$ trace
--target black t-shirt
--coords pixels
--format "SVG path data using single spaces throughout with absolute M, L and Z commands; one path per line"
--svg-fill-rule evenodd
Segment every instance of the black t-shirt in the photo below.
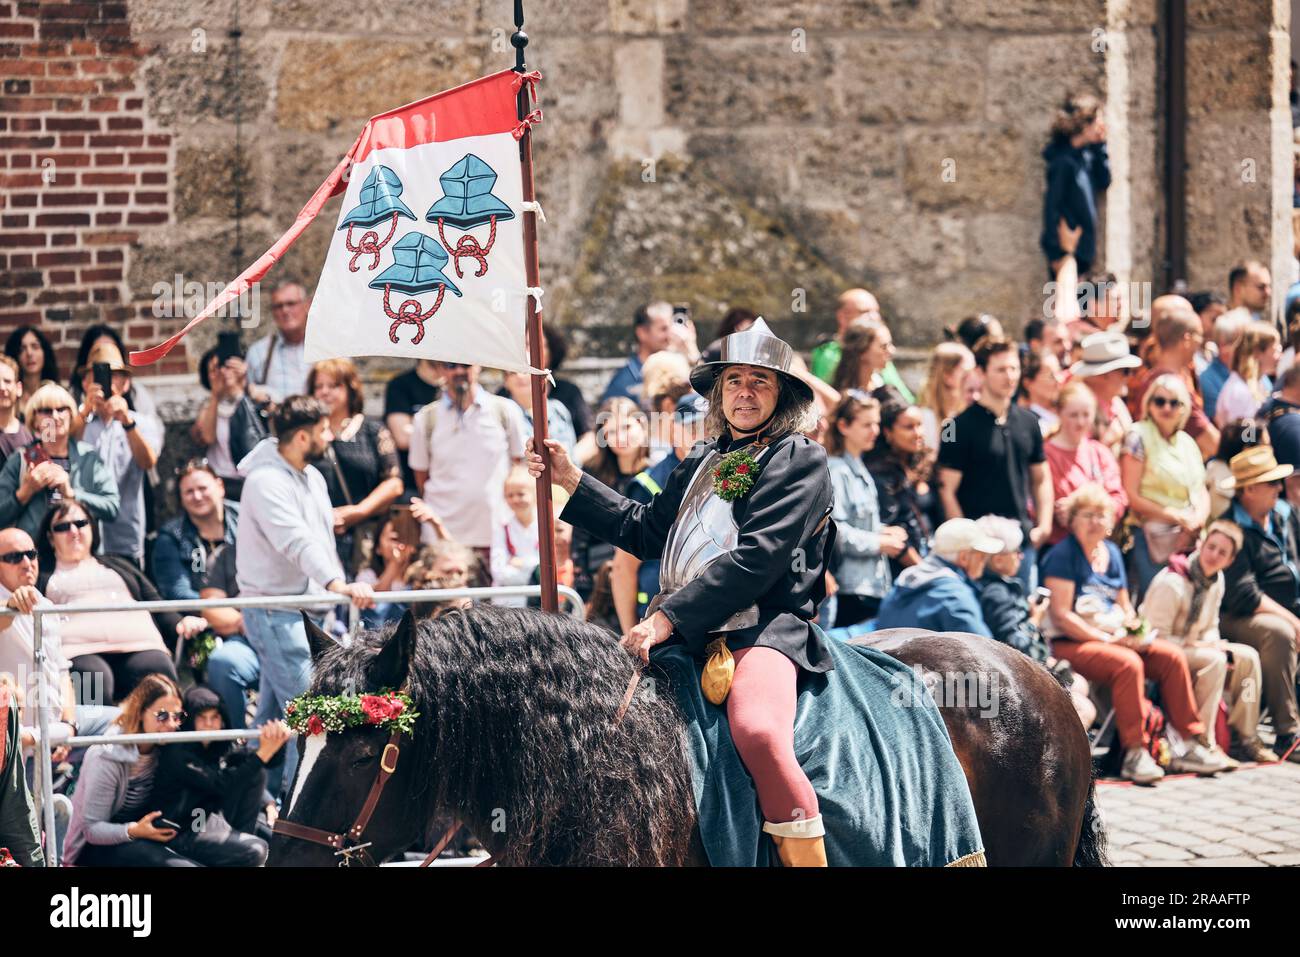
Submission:
M 388 415 L 396 413 L 414 416 L 426 405 L 434 401 L 440 396 L 441 389 L 437 386 L 429 384 L 419 377 L 415 368 L 394 378 L 388 384 L 385 392 L 384 415 L 386 424 Z M 415 488 L 414 475 L 408 464 L 408 452 L 399 450 L 397 454 L 400 462 L 404 484 L 408 490 L 420 491 Z
M 239 591 L 236 570 L 236 547 L 230 543 L 219 547 L 209 559 L 206 571 L 198 587 L 200 591 L 205 588 L 214 588 L 222 590 L 228 598 L 238 597 Z
M 976 402 L 952 420 L 951 436 L 946 431 L 938 449 L 938 466 L 959 470 L 963 475 L 956 494 L 964 517 L 976 519 L 990 513 L 1019 520 L 1027 540 L 1033 524 L 1029 514 L 1030 490 L 1029 467 L 1045 461 L 1041 430 L 1038 418 L 1031 412 L 1013 404 L 1009 409 L 1004 424 L 998 424 L 994 412 Z
M 388 383 L 385 393 L 384 413 L 385 419 L 389 414 L 400 413 L 414 416 L 422 408 L 439 397 L 440 390 L 438 386 L 426 383 L 413 368 L 407 372 L 397 376 Z
M 384 480 L 399 474 L 400 465 L 391 435 L 386 428 L 373 420 L 365 419 L 355 433 L 347 438 L 336 436 L 331 446 L 334 458 L 332 463 L 329 455 L 311 462 L 324 477 L 333 507 L 359 504 Z

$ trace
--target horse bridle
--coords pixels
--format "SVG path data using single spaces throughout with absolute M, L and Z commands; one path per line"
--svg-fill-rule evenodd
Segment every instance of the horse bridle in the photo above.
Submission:
M 379 866 L 369 851 L 373 843 L 363 841 L 364 834 L 388 781 L 395 772 L 400 752 L 401 732 L 392 732 L 381 754 L 378 771 L 361 810 L 352 826 L 342 833 L 332 832 L 279 818 L 273 828 L 273 833 L 326 846 L 332 849 L 339 860 L 338 867 L 352 866 L 354 857 L 359 858 L 363 866 Z M 613 723 L 616 727 L 621 723 L 630 705 L 640 679 L 642 669 L 639 661 L 632 673 Z M 421 868 L 429 866 L 447 846 L 461 827 L 460 821 L 454 821 L 420 864 Z M 496 863 L 497 855 L 492 855 L 473 866 L 486 868 Z
M 323 845 L 332 848 L 339 859 L 338 867 L 352 866 L 354 856 L 360 857 L 364 865 L 377 866 L 376 862 L 367 850 L 372 844 L 361 840 L 379 801 L 385 786 L 395 771 L 400 753 L 400 740 L 403 733 L 395 731 L 390 736 L 380 756 L 379 769 L 360 812 L 353 825 L 344 832 L 336 833 L 279 818 L 272 829 L 274 833 Z

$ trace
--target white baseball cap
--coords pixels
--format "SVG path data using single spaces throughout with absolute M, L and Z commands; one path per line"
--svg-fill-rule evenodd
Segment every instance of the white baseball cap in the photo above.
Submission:
M 962 551 L 973 550 L 986 554 L 998 554 L 1004 550 L 1004 543 L 999 539 L 985 533 L 974 520 L 963 518 L 947 520 L 936 530 L 933 541 L 933 550 L 942 556 L 953 556 Z

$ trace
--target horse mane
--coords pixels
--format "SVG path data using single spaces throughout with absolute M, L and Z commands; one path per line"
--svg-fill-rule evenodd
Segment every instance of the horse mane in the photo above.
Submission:
M 452 815 L 466 823 L 507 864 L 672 866 L 686 860 L 695 811 L 681 716 L 670 695 L 656 695 L 654 681 L 643 680 L 621 724 L 614 721 L 635 662 L 607 630 L 569 618 L 525 609 L 478 606 L 419 622 L 405 686 L 419 712 L 410 752 L 419 771 L 410 793 L 411 811 L 426 828 L 439 815 Z M 312 693 L 335 694 L 348 687 L 361 694 L 370 690 L 370 666 L 392 631 L 390 627 L 328 652 L 316 664 Z

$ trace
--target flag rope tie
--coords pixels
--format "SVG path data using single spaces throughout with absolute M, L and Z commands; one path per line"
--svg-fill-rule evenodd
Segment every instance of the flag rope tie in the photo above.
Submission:
M 533 125 L 542 121 L 543 114 L 541 109 L 535 109 L 526 116 L 512 132 L 512 135 L 515 140 L 520 140 L 526 131 Z
M 541 72 L 535 70 L 529 72 L 516 74 L 513 80 L 513 89 L 517 92 L 526 82 L 529 86 L 530 98 L 535 99 L 536 91 L 536 84 L 543 79 Z
M 391 239 L 394 234 L 398 220 L 399 213 L 395 210 L 392 215 L 389 232 L 382 241 L 378 241 L 378 232 L 372 229 L 363 233 L 358 242 L 354 245 L 352 241 L 352 234 L 353 226 L 349 225 L 348 231 L 345 241 L 346 248 L 354 254 L 349 261 L 349 269 L 352 273 L 358 271 L 357 259 L 364 254 L 369 254 L 373 256 L 373 262 L 367 269 L 372 272 L 378 265 L 380 261 L 380 251 Z
M 402 324 L 407 323 L 415 325 L 417 330 L 410 344 L 418 346 L 425 334 L 424 323 L 436 313 L 442 304 L 446 289 L 445 284 L 440 283 L 436 300 L 427 312 L 420 313 L 421 305 L 417 299 L 409 299 L 402 302 L 396 313 L 392 310 L 389 298 L 391 285 L 386 283 L 384 287 L 383 305 L 386 314 L 394 320 L 390 327 L 389 334 L 391 343 L 398 343 L 397 331 Z
M 486 247 L 481 247 L 475 237 L 468 232 L 464 232 L 454 249 L 449 243 L 444 232 L 444 220 L 439 216 L 437 223 L 439 236 L 444 246 L 452 258 L 452 262 L 458 279 L 464 277 L 460 264 L 461 257 L 469 257 L 478 261 L 478 268 L 475 273 L 476 278 L 484 276 L 488 270 L 487 257 L 494 244 L 496 236 L 496 215 L 490 218 L 490 230 Z

